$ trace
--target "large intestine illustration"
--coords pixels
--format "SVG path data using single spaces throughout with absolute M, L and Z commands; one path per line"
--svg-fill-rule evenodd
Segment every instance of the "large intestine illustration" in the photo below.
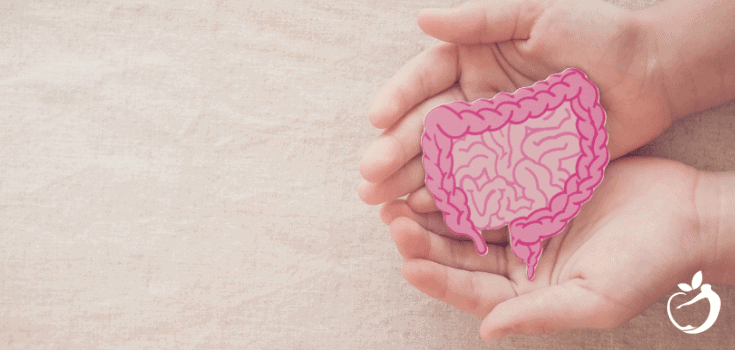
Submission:
M 542 240 L 553 236 L 562 231 L 569 220 L 576 216 L 582 204 L 591 198 L 593 190 L 600 182 L 609 159 L 605 126 L 605 113 L 599 102 L 599 94 L 595 85 L 579 70 L 570 68 L 530 87 L 522 88 L 511 94 L 501 93 L 489 100 L 481 99 L 471 104 L 459 101 L 437 107 L 428 113 L 422 138 L 423 162 L 426 173 L 426 184 L 451 231 L 471 238 L 479 254 L 487 253 L 487 247 L 480 231 L 509 225 L 511 250 L 527 265 L 527 278 L 532 279 L 542 251 Z

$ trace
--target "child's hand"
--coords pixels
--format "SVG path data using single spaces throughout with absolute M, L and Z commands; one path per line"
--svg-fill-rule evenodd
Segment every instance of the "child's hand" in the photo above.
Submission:
M 420 143 L 425 115 L 435 106 L 457 100 L 472 101 L 481 98 L 490 98 L 500 92 L 512 92 L 572 66 L 581 70 L 600 88 L 601 104 L 606 111 L 611 159 L 619 157 L 653 139 L 669 126 L 672 120 L 665 95 L 652 36 L 626 11 L 601 1 L 552 1 L 517 0 L 473 2 L 451 10 L 430 10 L 420 13 L 418 20 L 420 27 L 428 34 L 446 42 L 430 49 L 411 60 L 378 93 L 369 114 L 370 122 L 378 128 L 389 128 L 369 147 L 359 167 L 364 180 L 357 191 L 367 204 L 379 204 L 415 191 L 425 185 Z M 436 210 L 430 195 L 422 193 L 410 199 L 427 211 Z
M 413 220 L 403 217 L 395 219 L 390 226 L 390 231 L 400 253 L 407 259 L 403 267 L 403 276 L 420 291 L 468 312 L 484 318 L 479 331 L 484 340 L 496 339 L 507 333 L 538 334 L 580 328 L 610 328 L 626 322 L 642 312 L 678 283 L 690 280 L 696 271 L 702 270 L 710 282 L 716 274 L 705 269 L 713 265 L 717 251 L 717 232 L 709 232 L 705 227 L 718 227 L 700 220 L 699 211 L 718 202 L 716 190 L 699 191 L 697 170 L 672 161 L 652 158 L 625 158 L 609 164 L 603 180 L 591 199 L 562 232 L 546 241 L 534 281 L 526 279 L 526 265 L 513 255 L 510 246 L 490 245 L 488 255 L 478 255 L 472 242 L 453 240 L 426 230 Z

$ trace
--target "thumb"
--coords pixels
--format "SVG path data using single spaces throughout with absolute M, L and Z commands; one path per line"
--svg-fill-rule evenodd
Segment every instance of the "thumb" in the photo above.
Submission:
M 561 331 L 584 328 L 609 328 L 614 327 L 634 317 L 636 314 L 630 314 L 619 307 L 621 305 L 576 284 L 568 282 L 562 285 L 556 285 L 540 289 L 533 292 L 509 299 L 497 305 L 483 321 L 480 328 L 480 335 L 484 341 L 494 341 L 510 334 L 545 334 Z
M 516 39 L 528 39 L 533 24 L 544 9 L 542 5 L 530 0 L 516 0 L 508 1 L 491 0 L 487 1 L 472 1 L 451 9 L 430 9 L 421 11 L 418 16 L 418 23 L 420 27 L 426 34 L 446 42 L 466 44 L 494 43 Z

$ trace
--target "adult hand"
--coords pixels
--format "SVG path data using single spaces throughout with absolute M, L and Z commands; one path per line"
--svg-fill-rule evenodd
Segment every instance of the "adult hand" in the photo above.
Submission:
M 512 253 L 510 246 L 489 245 L 489 254 L 478 255 L 472 242 L 451 239 L 425 229 L 415 221 L 405 217 L 397 217 L 390 225 L 390 231 L 399 251 L 406 260 L 403 266 L 403 275 L 407 281 L 426 294 L 483 318 L 479 333 L 484 340 L 494 340 L 511 333 L 538 334 L 581 328 L 610 328 L 626 322 L 642 312 L 678 283 L 689 280 L 694 273 L 712 264 L 717 247 L 717 234 L 709 234 L 699 216 L 700 209 L 718 200 L 699 195 L 697 171 L 677 162 L 652 158 L 624 158 L 609 164 L 604 178 L 591 199 L 561 233 L 544 241 L 545 245 L 533 281 L 526 278 L 526 265 Z M 389 211 L 384 215 L 395 215 Z
M 663 79 L 658 63 L 654 37 L 627 11 L 601 1 L 574 1 L 513 0 L 471 2 L 451 10 L 426 10 L 419 14 L 418 22 L 424 32 L 445 42 L 427 50 L 408 62 L 378 93 L 369 113 L 370 122 L 377 128 L 387 128 L 368 149 L 359 167 L 364 180 L 357 189 L 361 199 L 368 204 L 380 204 L 414 192 L 407 200 L 421 213 L 437 211 L 432 198 L 424 186 L 425 176 L 421 160 L 421 139 L 424 117 L 434 107 L 457 100 L 472 101 L 481 98 L 490 98 L 500 92 L 511 92 L 571 67 L 581 69 L 600 88 L 601 104 L 606 111 L 611 160 L 621 156 L 653 139 L 669 126 L 672 120 L 662 83 Z

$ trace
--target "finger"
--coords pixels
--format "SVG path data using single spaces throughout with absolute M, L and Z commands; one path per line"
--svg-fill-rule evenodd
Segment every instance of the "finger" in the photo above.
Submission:
M 521 86 L 515 85 L 511 76 L 515 75 L 514 70 L 506 71 L 500 61 L 504 58 L 497 55 L 495 51 L 495 45 L 461 45 L 458 50 L 460 56 L 461 76 L 458 83 L 465 95 L 467 101 L 474 101 L 480 98 L 490 98 L 501 92 L 512 92 Z
M 469 44 L 492 43 L 507 41 L 515 39 L 523 40 L 529 38 L 532 26 L 545 7 L 533 1 L 513 0 L 515 1 L 496 1 L 468 2 L 452 9 L 432 9 L 421 11 L 418 17 L 418 24 L 425 33 L 442 41 L 454 43 Z
M 522 72 L 530 72 L 525 66 L 530 66 L 523 61 L 518 59 L 518 54 L 514 42 L 504 42 L 490 46 L 498 65 L 512 83 L 513 87 L 518 88 L 526 86 L 530 86 L 540 80 L 529 76 Z M 546 79 L 549 76 L 545 76 L 540 79 Z
M 477 271 L 507 276 L 507 269 L 506 252 L 504 248 L 494 245 L 488 246 L 489 254 L 483 255 L 478 254 L 472 241 L 461 241 L 449 238 L 427 231 L 416 222 L 402 216 L 393 221 L 390 226 L 390 233 L 401 255 L 407 259 L 425 259 L 452 268 L 469 271 Z
M 554 332 L 583 328 L 609 328 L 614 327 L 626 321 L 614 307 L 614 304 L 607 299 L 573 282 L 569 281 L 561 285 L 556 285 L 536 290 L 530 293 L 521 295 L 498 304 L 483 321 L 480 328 L 480 334 L 483 340 L 488 341 L 497 340 L 508 334 L 546 334 Z
M 378 183 L 386 179 L 414 157 L 421 153 L 421 139 L 424 129 L 424 120 L 427 114 L 434 108 L 440 105 L 463 99 L 462 94 L 456 86 L 440 93 L 421 103 L 410 111 L 396 123 L 382 133 L 380 137 L 371 144 L 360 163 L 360 172 L 363 178 L 369 182 Z
M 448 228 L 444 220 L 443 214 L 439 211 L 428 213 L 417 213 L 411 209 L 405 200 L 396 200 L 383 204 L 380 211 L 380 216 L 383 222 L 389 225 L 396 219 L 401 217 L 408 218 L 417 223 L 424 229 L 428 231 L 454 240 L 469 241 L 470 237 L 455 234 Z M 502 228 L 493 230 L 481 230 L 484 241 L 489 243 L 496 244 L 503 244 L 508 242 L 507 226 Z
M 380 183 L 372 183 L 363 180 L 358 187 L 358 194 L 362 201 L 370 205 L 376 205 L 404 196 L 424 185 L 425 175 L 423 166 L 421 162 L 420 156 L 417 156 L 384 181 Z
M 373 183 L 378 183 L 384 180 L 402 166 L 418 152 L 415 148 L 420 148 L 420 144 L 414 144 L 406 141 L 402 141 L 393 135 L 387 135 L 383 134 L 369 146 L 359 165 L 360 175 L 366 180 Z
M 404 114 L 423 101 L 449 88 L 458 80 L 457 59 L 457 46 L 449 44 L 440 44 L 423 52 L 411 60 L 397 72 L 395 76 L 377 92 L 369 112 L 369 119 L 372 125 L 380 129 L 386 128 L 397 122 Z
M 403 264 L 402 274 L 407 281 L 422 292 L 429 296 L 445 302 L 467 312 L 483 317 L 489 313 L 497 304 L 514 297 L 516 294 L 508 279 L 499 275 L 455 269 L 427 260 L 408 260 Z
M 408 195 L 406 201 L 409 207 L 414 211 L 418 213 L 427 213 L 439 211 L 435 204 L 435 200 L 427 188 L 425 186 Z
M 515 40 L 513 41 L 501 42 L 496 44 L 497 52 L 502 59 L 499 63 L 504 66 L 504 70 L 515 75 L 513 78 L 517 83 L 519 87 L 524 86 L 529 86 L 538 81 L 547 79 L 550 74 L 559 72 L 561 67 L 548 64 L 548 52 L 541 50 L 532 50 L 534 46 L 523 40 Z
M 447 226 L 444 221 L 443 215 L 440 211 L 424 214 L 414 212 L 407 204 L 405 200 L 396 200 L 383 204 L 380 211 L 380 216 L 383 222 L 389 225 L 396 219 L 401 217 L 408 218 L 417 223 L 422 227 L 427 230 L 443 236 L 458 239 L 464 238 L 464 236 L 455 235 Z

